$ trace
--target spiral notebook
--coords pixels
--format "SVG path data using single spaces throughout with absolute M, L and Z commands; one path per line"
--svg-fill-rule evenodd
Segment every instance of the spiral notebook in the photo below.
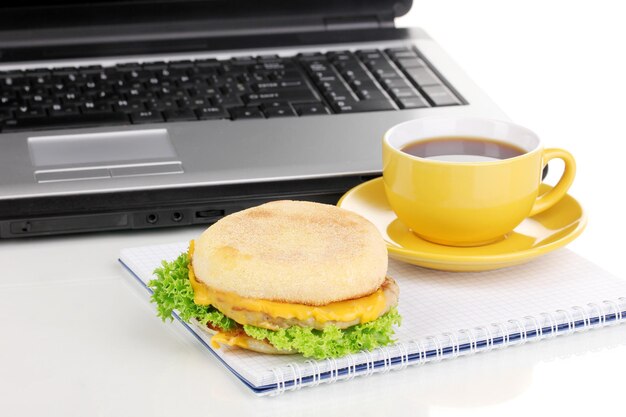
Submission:
M 394 345 L 337 359 L 313 360 L 297 355 L 278 356 L 266 355 L 234 348 L 213 349 L 210 345 L 210 337 L 194 324 L 177 321 L 184 327 L 231 372 L 258 395 L 271 395 L 325 383 L 329 383 L 430 362 L 553 337 L 626 321 L 626 281 L 613 276 L 569 250 L 562 249 L 527 264 L 490 272 L 453 273 L 429 270 L 390 260 L 388 274 L 396 279 L 400 288 L 399 311 L 403 318 L 402 325 L 396 330 Z M 125 249 L 121 251 L 120 261 L 145 289 L 147 303 L 151 292 L 146 283 L 153 278 L 152 272 L 164 260 L 172 260 L 187 249 L 187 243 Z

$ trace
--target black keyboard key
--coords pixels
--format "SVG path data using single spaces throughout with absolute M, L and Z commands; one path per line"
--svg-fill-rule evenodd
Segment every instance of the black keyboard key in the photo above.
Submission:
M 84 114 L 91 113 L 98 113 L 111 112 L 112 108 L 110 104 L 101 102 L 86 101 L 83 105 L 80 106 L 80 112 Z
M 195 112 L 200 120 L 205 120 L 218 119 L 229 118 L 230 116 L 222 107 L 216 106 L 207 106 L 201 107 L 196 109 Z
M 115 92 L 104 90 L 97 90 L 95 91 L 90 91 L 85 94 L 89 99 L 96 100 L 117 100 L 121 98 L 119 95 L 114 93 Z
M 163 112 L 164 115 L 167 122 L 197 120 L 198 118 L 192 110 L 188 109 L 180 109 L 178 110 L 168 110 Z
M 270 102 L 265 102 L 260 105 L 263 110 L 267 110 L 271 108 L 284 107 L 289 107 L 289 103 L 285 101 L 268 101 Z
M 330 114 L 329 110 L 321 103 L 303 103 L 299 104 L 294 104 L 293 106 L 296 111 L 298 115 L 303 116 L 311 115 Z
M 237 96 L 218 96 L 220 95 L 211 98 L 212 105 L 226 108 L 239 107 L 244 105 L 243 101 Z
M 381 91 L 377 89 L 373 90 L 361 89 L 362 90 L 357 90 L 357 94 L 360 99 L 365 100 L 383 100 L 387 99 L 387 96 Z
M 198 60 L 194 60 L 196 68 L 212 68 L 216 69 L 220 67 L 221 67 L 221 63 L 216 59 L 202 59 Z
M 330 92 L 334 92 L 337 94 L 344 94 L 351 95 L 351 93 L 347 86 L 343 82 L 339 81 L 329 82 L 331 81 L 328 81 L 317 84 L 319 88 L 328 93 Z
M 45 109 L 38 107 L 22 106 L 18 106 L 15 112 L 16 118 L 24 118 L 39 117 L 43 117 L 47 116 Z
M 163 70 L 167 68 L 167 63 L 163 61 L 158 61 L 160 62 L 151 62 L 143 63 L 142 65 L 143 69 L 151 71 L 156 71 Z
M 289 106 L 286 106 L 282 107 L 274 107 L 267 109 L 263 110 L 267 118 L 287 117 L 291 116 L 295 116 L 297 115 L 293 109 Z
M 383 58 L 382 52 L 380 50 L 376 49 L 368 49 L 366 50 L 361 50 L 357 52 L 357 56 L 358 55 L 363 59 L 379 59 Z
M 270 54 L 266 55 L 262 55 L 258 57 L 257 56 L 257 60 L 260 62 L 267 61 L 279 61 L 283 59 L 278 56 L 279 55 L 274 54 L 270 55 Z
M 145 104 L 141 100 L 133 99 L 129 100 L 119 100 L 110 102 L 113 106 L 114 111 L 129 113 L 141 111 L 146 110 Z
M 141 70 L 133 70 L 125 73 L 125 78 L 130 81 L 139 81 L 144 82 L 149 80 L 154 75 L 153 72 L 147 70 L 143 70 L 139 69 Z
M 302 73 L 295 71 L 272 71 L 268 76 L 271 80 L 276 81 L 292 81 L 304 79 Z
M 290 80 L 288 81 L 275 81 L 269 82 L 253 83 L 251 86 L 254 91 L 259 92 L 272 92 L 281 91 L 289 89 L 308 89 L 308 87 L 304 80 Z
M 0 87 L 9 89 L 13 89 L 18 88 L 29 85 L 29 83 L 27 79 L 23 77 L 19 76 L 21 77 L 9 77 L 2 79 L 0 79 Z
M 71 74 L 75 74 L 78 72 L 78 68 L 74 67 L 57 67 L 59 68 L 54 68 L 52 71 L 53 75 L 56 75 L 63 76 Z
M 53 104 L 48 111 L 51 117 L 71 115 L 80 113 L 77 106 L 72 104 L 66 105 L 68 104 Z
M 116 70 L 120 72 L 124 72 L 137 71 L 141 70 L 141 68 L 140 64 L 136 63 L 124 63 L 122 64 L 117 64 L 115 67 Z
M 317 101 L 317 98 L 311 90 L 307 89 L 303 89 L 299 90 L 289 90 L 277 92 L 249 94 L 243 96 L 244 101 L 249 105 L 257 105 L 269 101 L 287 101 L 293 103 L 304 102 Z
M 242 119 L 264 118 L 263 114 L 258 108 L 254 107 L 247 107 L 242 108 L 234 108 L 229 110 L 230 113 L 233 120 Z
M 90 66 L 80 67 L 79 69 L 81 74 L 92 75 L 98 75 L 103 71 L 103 67 L 99 65 L 92 65 Z
M 459 100 L 445 87 L 441 85 L 436 85 L 434 86 L 428 86 L 423 88 L 424 92 L 431 101 L 437 106 L 457 105 L 460 104 Z
M 300 61 L 307 62 L 321 60 L 325 60 L 326 58 L 324 55 L 318 52 L 313 52 L 315 53 L 301 53 L 297 55 L 297 57 Z
M 126 115 L 119 113 L 96 113 L 92 114 L 83 114 L 65 115 L 54 117 L 48 117 L 6 120 L 4 123 L 2 131 L 4 132 L 22 130 L 36 130 L 83 127 L 91 127 L 118 124 L 128 124 L 129 122 Z
M 182 60 L 180 61 L 170 61 L 169 63 L 169 67 L 175 69 L 187 69 L 192 68 L 194 67 L 194 63 L 192 61 L 188 60 Z
M 20 77 L 24 75 L 23 71 L 17 70 L 13 70 L 11 71 L 1 71 L 0 74 L 0 82 L 1 84 L 3 79 L 4 80 L 8 78 L 13 78 Z
M 28 79 L 30 83 L 34 86 L 44 86 L 48 85 L 52 83 L 52 78 L 50 74 L 47 74 L 43 73 L 45 74 L 40 74 L 36 76 L 30 76 Z
M 345 91 L 331 91 L 325 94 L 325 96 L 328 100 L 329 101 L 333 102 L 344 101 L 357 101 L 357 97 L 347 90 L 343 90 Z
M 179 107 L 184 108 L 192 108 L 207 107 L 211 105 L 209 99 L 198 97 L 194 97 L 192 98 L 188 97 L 184 97 L 180 99 L 179 98 L 178 103 Z
M 257 59 L 251 56 L 238 56 L 240 57 L 235 57 L 230 60 L 230 63 L 236 65 L 253 65 L 257 63 Z
M 0 122 L 4 120 L 11 119 L 13 118 L 13 112 L 9 110 L 6 110 L 0 109 Z M 1 126 L 1 122 L 0 124 Z
M 178 109 L 178 103 L 173 99 L 166 99 L 153 98 L 146 100 L 145 104 L 148 109 L 155 110 L 174 110 Z
M 399 78 L 389 78 L 382 80 L 382 84 L 388 89 L 401 88 L 411 88 L 412 86 L 408 81 L 402 78 L 398 77 Z
M 154 110 L 145 110 L 147 111 L 142 111 L 130 113 L 130 117 L 133 124 L 148 123 L 156 123 L 164 121 L 163 117 L 160 111 Z
M 362 112 L 377 111 L 394 110 L 395 108 L 393 104 L 388 100 L 364 100 L 357 102 L 342 102 L 338 103 L 333 106 L 337 112 L 342 113 L 349 113 Z

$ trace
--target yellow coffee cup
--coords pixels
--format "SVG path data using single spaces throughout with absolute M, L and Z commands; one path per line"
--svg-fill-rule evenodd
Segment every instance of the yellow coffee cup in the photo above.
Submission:
M 524 127 L 504 121 L 478 118 L 423 118 L 402 123 L 393 127 L 383 136 L 383 181 L 388 202 L 400 220 L 418 236 L 434 243 L 455 246 L 479 246 L 502 239 L 528 216 L 532 216 L 550 208 L 564 196 L 572 183 L 575 175 L 575 160 L 569 152 L 557 148 L 544 149 L 537 135 Z M 558 184 L 544 195 L 538 195 L 543 169 L 554 158 L 562 159 L 566 165 Z

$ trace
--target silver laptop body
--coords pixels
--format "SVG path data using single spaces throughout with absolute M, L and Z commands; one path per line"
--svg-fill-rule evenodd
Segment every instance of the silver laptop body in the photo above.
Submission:
M 453 115 L 504 118 L 503 113 L 465 74 L 432 38 L 420 29 L 397 29 L 392 20 L 399 14 L 383 10 L 389 20 L 353 17 L 334 20 L 315 17 L 300 28 L 266 28 L 257 34 L 253 28 L 225 46 L 218 41 L 226 29 L 218 27 L 217 34 L 190 30 L 192 39 L 216 39 L 203 48 L 157 52 L 153 46 L 147 53 L 118 54 L 109 56 L 92 56 L 84 51 L 77 57 L 20 59 L 21 44 L 18 30 L 0 32 L 0 50 L 16 51 L 16 61 L 2 59 L 0 72 L 27 71 L 32 69 L 101 66 L 106 68 L 121 64 L 169 61 L 228 60 L 239 57 L 275 56 L 292 57 L 343 51 L 384 51 L 408 48 L 415 51 L 458 102 L 453 105 L 365 112 L 240 120 L 206 120 L 24 130 L 6 128 L 0 134 L 0 237 L 6 238 L 104 230 L 135 229 L 210 223 L 229 213 L 269 200 L 289 198 L 334 203 L 341 194 L 361 182 L 381 174 L 381 137 L 394 124 L 419 117 Z M 412 3 L 405 1 L 399 10 L 402 14 Z M 378 7 L 389 7 L 389 1 L 380 1 Z M 115 42 L 107 37 L 107 45 Z

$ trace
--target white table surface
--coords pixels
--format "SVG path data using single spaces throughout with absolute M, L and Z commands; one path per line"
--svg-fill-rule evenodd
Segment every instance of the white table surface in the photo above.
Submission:
M 298 415 L 351 415 L 506 416 L 545 414 L 594 415 L 623 413 L 623 377 L 626 366 L 626 325 L 618 326 L 442 362 L 268 398 L 257 398 L 176 325 L 164 325 L 154 317 L 154 311 L 116 261 L 120 248 L 189 240 L 200 232 L 199 228 L 131 233 L 112 233 L 0 242 L 0 416 L 169 416 L 246 415 L 265 416 Z M 590 219 L 586 232 L 569 247 L 626 280 L 623 239 L 626 232 L 623 215 L 626 101 L 625 56 L 626 28 L 618 1 L 578 1 L 415 0 L 414 10 L 399 23 L 424 27 L 513 120 L 536 131 L 548 145 L 565 147 L 576 155 L 579 171 L 571 193 L 585 205 Z

